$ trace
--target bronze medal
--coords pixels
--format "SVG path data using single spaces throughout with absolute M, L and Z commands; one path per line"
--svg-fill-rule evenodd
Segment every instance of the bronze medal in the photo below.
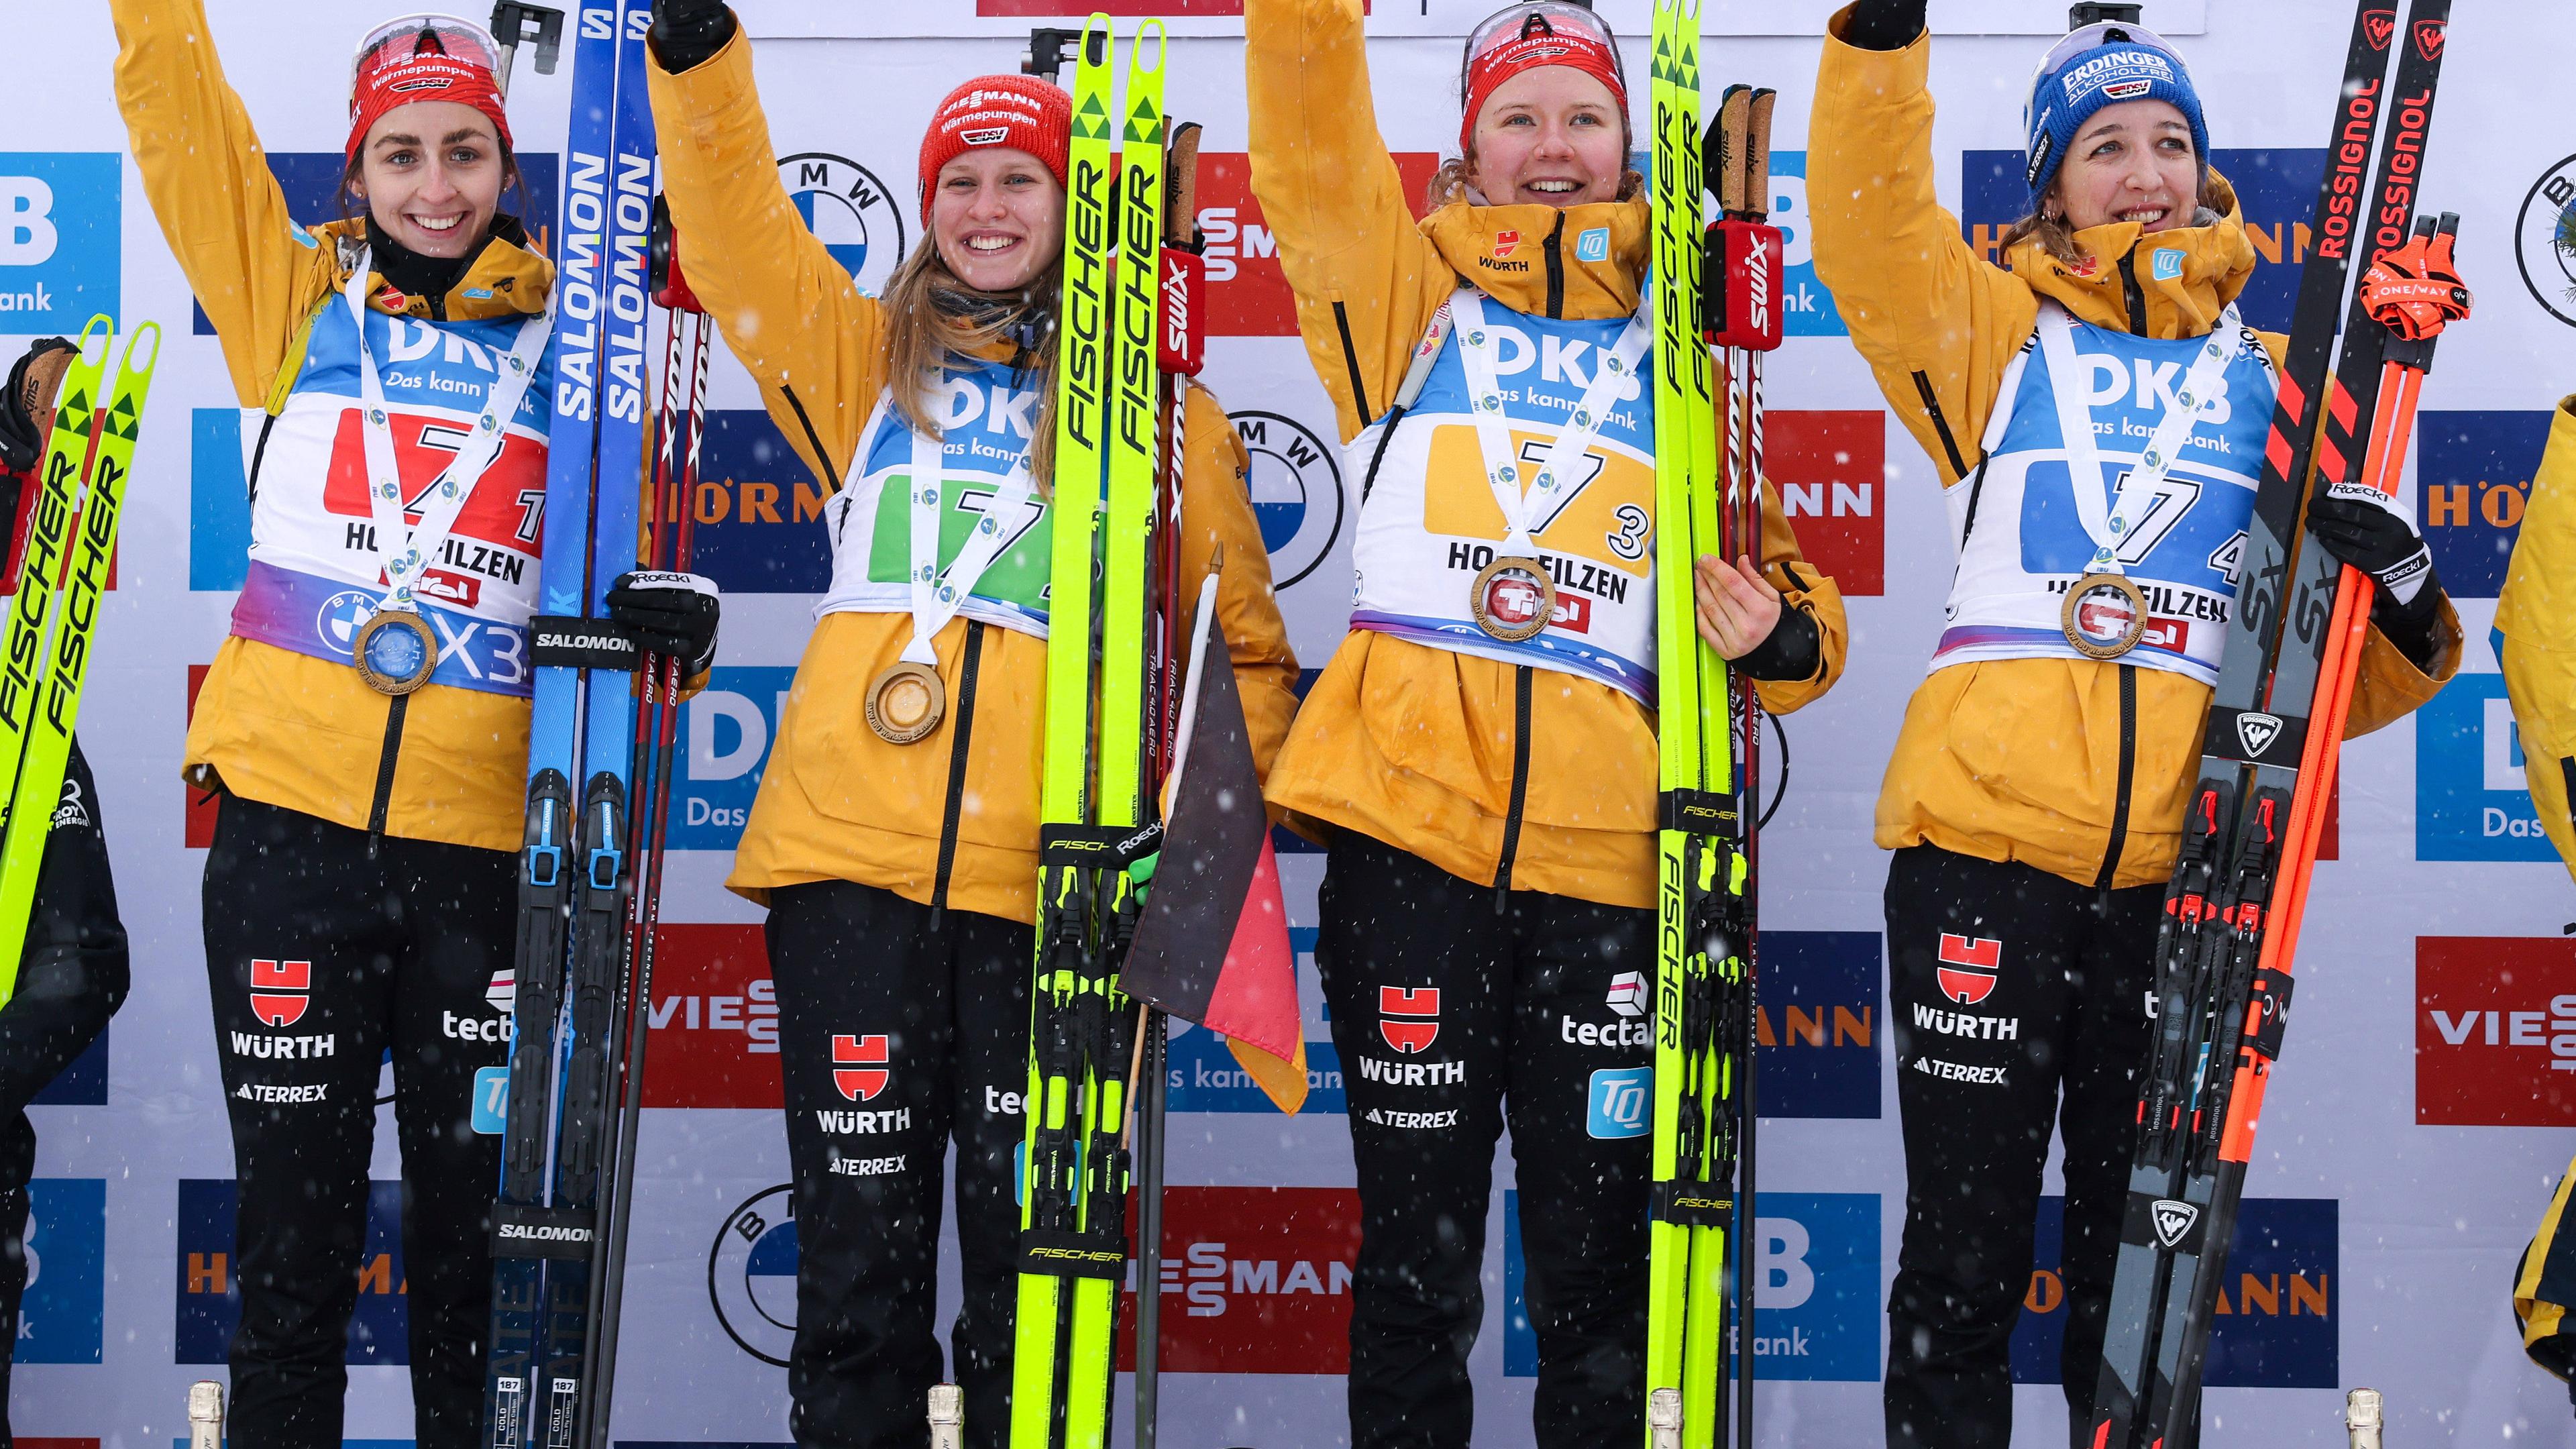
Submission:
M 2067 591 L 2061 609 L 2061 630 L 2070 644 L 2086 657 L 2102 660 L 2118 658 L 2133 648 L 2143 635 L 2150 616 L 2148 601 L 2138 586 L 2120 574 L 2089 573 L 2079 578 Z
M 353 662 L 364 680 L 372 689 L 389 696 L 407 695 L 429 683 L 440 654 L 429 625 L 418 613 L 399 609 L 379 609 L 358 630 L 352 644 Z
M 872 730 L 889 744 L 908 745 L 932 733 L 943 720 L 945 707 L 945 683 L 931 667 L 902 661 L 881 674 L 871 686 L 865 701 L 865 716 Z
M 1497 556 L 1478 573 L 1471 587 L 1469 605 L 1473 619 L 1483 631 L 1500 642 L 1513 643 L 1525 641 L 1544 631 L 1552 619 L 1556 602 L 1556 586 L 1540 559 L 1520 556 Z

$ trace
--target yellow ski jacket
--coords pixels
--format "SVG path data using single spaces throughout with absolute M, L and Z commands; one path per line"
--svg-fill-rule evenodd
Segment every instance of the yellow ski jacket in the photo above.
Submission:
M 1643 197 L 1578 207 L 1446 205 L 1417 224 L 1374 118 L 1359 0 L 1247 0 L 1246 13 L 1252 179 L 1296 299 L 1302 337 L 1347 442 L 1387 408 L 1435 311 L 1469 282 L 1517 312 L 1606 320 L 1636 313 L 1648 260 L 1648 207 Z M 1349 633 L 1309 694 L 1267 789 L 1301 831 L 1321 838 L 1338 826 L 1395 845 L 1469 881 L 1496 877 L 1513 797 L 1517 738 L 1515 667 L 1363 630 Z M 1634 908 L 1653 905 L 1658 759 L 1653 713 L 1606 685 L 1560 671 L 1536 670 L 1521 826 L 1510 876 L 1513 886 Z M 1805 609 L 1819 625 L 1823 657 L 1814 679 L 1758 685 L 1765 707 L 1786 714 L 1826 692 L 1842 671 L 1848 639 L 1838 588 L 1804 561 L 1774 493 L 1766 487 L 1761 564 L 1789 608 Z M 1537 238 L 1606 224 L 1612 237 L 1607 260 L 1586 263 L 1551 245 L 1547 265 L 1512 274 L 1478 267 L 1502 230 Z
M 864 721 L 864 692 L 911 640 L 910 614 L 831 612 L 816 625 L 796 674 L 728 887 L 759 902 L 776 886 L 839 878 L 891 890 L 912 900 L 1034 922 L 1046 642 L 1020 632 L 953 618 L 933 639 L 953 709 L 936 733 L 911 745 L 887 744 Z M 651 91 L 669 202 L 690 283 L 760 387 L 770 415 L 807 466 L 837 490 L 888 376 L 888 320 L 803 224 L 779 181 L 746 39 L 740 32 L 716 55 L 676 77 L 651 61 Z M 1182 579 L 1202 580 L 1223 548 L 1218 623 L 1228 641 L 1258 766 L 1267 769 L 1294 714 L 1297 667 L 1272 595 L 1267 555 L 1246 489 L 1247 454 L 1223 410 L 1203 387 L 1189 387 L 1184 424 Z M 969 629 L 983 632 L 970 707 L 965 701 L 962 664 Z M 951 765 L 969 711 L 973 721 L 963 770 Z
M 1808 178 L 1815 264 L 1892 408 L 1952 488 L 1966 486 L 2007 366 L 2033 333 L 2043 295 L 2092 325 L 2162 338 L 2205 336 L 2256 264 L 2231 190 L 2213 172 L 2208 202 L 2217 224 L 2156 233 L 2155 247 L 2184 253 L 2183 276 L 2138 287 L 2135 313 L 2123 278 L 2143 231 L 2133 222 L 2079 232 L 2092 264 L 2070 269 L 2031 241 L 2015 246 L 2000 268 L 1974 253 L 1935 196 L 1928 37 L 1894 52 L 1859 49 L 1841 39 L 1846 11 L 1828 25 L 1815 98 Z M 2174 864 L 2212 690 L 2178 673 L 2086 660 L 2029 659 L 1955 664 L 1932 673 L 1912 696 L 1881 790 L 1874 836 L 1883 849 L 1925 843 L 1984 860 L 2021 861 L 2081 884 L 2126 887 L 2166 882 Z M 2435 670 L 2427 675 L 2374 628 L 2354 688 L 2346 737 L 2365 735 L 2421 705 L 2459 668 L 2459 621 L 2445 601 Z M 2277 365 L 2285 339 L 2264 336 Z
M 2576 794 L 2576 395 L 2559 402 L 2498 603 L 2495 624 L 2503 636 L 2501 663 L 2514 718 L 2520 731 L 2529 791 L 2551 841 L 2576 875 L 2576 820 L 2571 820 L 2571 794 Z

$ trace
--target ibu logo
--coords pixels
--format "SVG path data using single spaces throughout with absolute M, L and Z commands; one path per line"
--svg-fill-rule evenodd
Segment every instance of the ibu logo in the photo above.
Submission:
M 1643 1136 L 1652 1130 L 1653 1069 L 1649 1067 L 1596 1069 L 1591 1075 L 1587 1129 L 1590 1136 L 1602 1139 L 1623 1139 Z
M 74 333 L 92 313 L 120 316 L 121 225 L 121 156 L 116 153 L 0 153 L 0 334 Z
M 1868 1382 L 1878 1379 L 1881 1365 L 1880 1197 L 1876 1194 L 1763 1193 L 1757 1199 L 1752 1240 L 1755 1276 L 1753 1339 L 1757 1379 Z M 1505 1374 L 1524 1379 L 1537 1374 L 1537 1347 L 1524 1295 L 1526 1266 L 1520 1192 L 1505 1196 Z

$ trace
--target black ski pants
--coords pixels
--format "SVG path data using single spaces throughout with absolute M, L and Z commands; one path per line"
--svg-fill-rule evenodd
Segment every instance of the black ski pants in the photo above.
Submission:
M 2019 863 L 1996 863 L 1921 844 L 1895 851 L 1884 895 L 1899 1104 L 1906 1163 L 1907 1213 L 1888 1309 L 1890 1333 L 1884 1404 L 1889 1449 L 2001 1449 L 2009 1443 L 2012 1395 L 2008 1347 L 2032 1276 L 2034 1223 L 2053 1120 L 2064 1141 L 2064 1329 L 2061 1372 L 2076 1436 L 2089 1413 L 2099 1367 L 2134 1135 L 2138 1074 L 2152 1029 L 2147 1003 L 2163 886 L 2101 891 Z
M 1331 846 L 1321 894 L 1317 955 L 1344 1077 L 1364 1230 L 1354 1280 L 1348 1389 L 1353 1449 L 1467 1449 L 1474 1419 L 1467 1360 L 1482 1317 L 1482 1276 L 1495 1142 L 1508 1119 L 1518 1185 L 1527 1307 L 1540 1358 L 1533 1424 L 1540 1449 L 1632 1449 L 1642 1438 L 1651 1132 L 1651 992 L 1618 982 L 1632 972 L 1649 988 L 1655 971 L 1654 912 L 1514 889 L 1505 897 L 1382 842 L 1346 833 Z
M 28 1275 L 24 1248 L 37 1139 L 26 1109 L 34 1097 L 97 1040 L 129 991 L 129 954 L 113 888 L 94 782 L 76 741 L 43 853 L 31 917 L 13 994 L 0 1011 L 0 1449 L 12 1444 L 6 1411 L 11 1362 Z
M 499 976 L 514 969 L 517 867 L 510 852 L 371 835 L 274 805 L 226 795 L 203 881 L 203 920 L 216 1035 L 236 1157 L 238 1196 L 233 1272 L 241 1314 L 230 1348 L 233 1440 L 262 1449 L 337 1449 L 342 1439 L 346 1338 L 358 1291 L 381 1062 L 390 1049 L 403 1173 L 402 1243 L 408 1286 L 410 1372 L 420 1449 L 463 1449 L 479 1441 L 490 1303 L 489 1217 L 498 1182 L 500 1137 L 471 1131 L 472 1086 L 477 1069 L 504 1065 L 510 996 Z
M 927 1444 L 927 1391 L 943 1379 L 934 1321 L 946 1151 L 953 1140 L 964 1302 L 951 1334 L 954 1379 L 964 1391 L 966 1443 L 976 1449 L 999 1449 L 1008 1442 L 1019 1212 L 1013 1186 L 1027 1076 L 1034 931 L 1026 924 L 953 908 L 939 913 L 884 889 L 838 880 L 773 889 L 765 939 L 776 997 L 799 1256 L 796 1329 L 788 1375 L 795 1443 L 837 1449 L 918 1449 Z

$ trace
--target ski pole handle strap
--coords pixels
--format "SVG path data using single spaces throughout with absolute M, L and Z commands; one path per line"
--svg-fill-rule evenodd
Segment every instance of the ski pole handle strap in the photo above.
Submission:
M 535 615 L 529 621 L 531 663 L 536 666 L 631 671 L 639 669 L 642 652 L 631 632 L 609 619 L 579 616 Z
M 1651 1207 L 1653 1220 L 1688 1227 L 1730 1228 L 1734 1226 L 1734 1199 L 1721 1188 L 1675 1179 L 1653 1184 Z
M 1021 1272 L 1063 1278 L 1094 1278 L 1123 1283 L 1125 1276 L 1125 1241 L 1120 1237 L 1029 1229 L 1021 1234 Z
M 2266 1062 L 2276 1061 L 2280 1052 L 2294 985 L 2294 977 L 2288 973 L 2269 968 L 2258 968 L 2253 976 L 2244 1048 Z
M 1066 824 L 1041 825 L 1039 847 L 1041 867 L 1124 868 L 1158 851 L 1162 840 L 1162 824 L 1156 822 L 1138 826 L 1090 826 Z
M 595 1214 L 575 1209 L 501 1203 L 494 1205 L 493 1254 L 498 1257 L 537 1258 L 584 1262 L 590 1260 L 596 1232 Z
M 1689 789 L 1672 789 L 1661 792 L 1659 803 L 1659 828 L 1703 835 L 1735 834 L 1740 817 L 1740 800 L 1736 794 Z

